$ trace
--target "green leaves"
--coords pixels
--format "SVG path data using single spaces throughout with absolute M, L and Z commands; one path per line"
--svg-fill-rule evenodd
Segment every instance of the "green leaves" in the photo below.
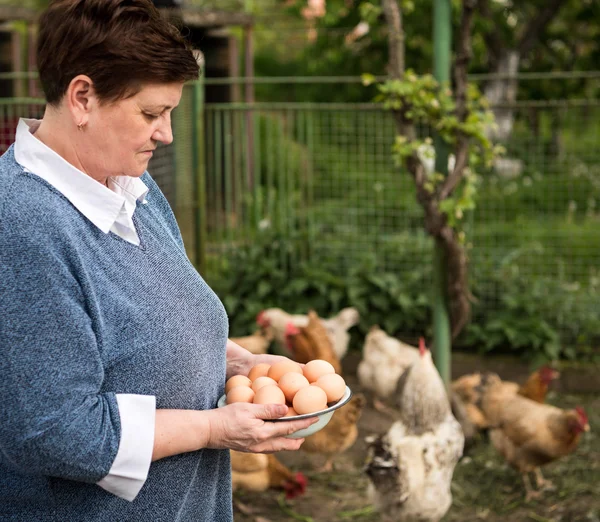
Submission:
M 487 102 L 474 84 L 467 87 L 467 114 L 463 121 L 458 117 L 456 104 L 451 90 L 446 85 L 441 85 L 430 75 L 417 75 L 411 70 L 407 70 L 402 80 L 391 79 L 377 85 L 378 93 L 375 99 L 386 109 L 399 112 L 406 124 L 412 124 L 428 132 L 435 132 L 453 149 L 455 157 L 459 154 L 457 147 L 460 143 L 459 137 L 468 139 L 468 162 L 461 173 L 462 179 L 452 194 L 441 196 L 436 191 L 446 177 L 440 173 L 426 171 L 427 178 L 422 186 L 438 204 L 438 208 L 446 215 L 448 224 L 456 230 L 461 242 L 465 242 L 465 232 L 462 223 L 466 213 L 475 208 L 477 198 L 478 174 L 491 169 L 494 158 L 501 153 L 502 149 L 493 145 L 487 137 L 486 133 L 494 121 L 493 114 L 489 111 Z M 412 139 L 402 135 L 396 136 L 392 149 L 393 158 L 397 167 L 404 167 L 409 159 L 419 158 L 422 163 L 432 162 L 434 156 L 431 137 L 426 134 Z M 375 81 L 375 76 L 364 74 L 363 85 L 372 85 Z
M 260 309 L 277 306 L 291 313 L 305 313 L 313 307 L 321 316 L 330 316 L 346 306 L 355 306 L 361 314 L 361 323 L 352 332 L 352 349 L 360 349 L 370 326 L 378 324 L 391 335 L 406 337 L 426 334 L 431 323 L 430 295 L 431 275 L 430 255 L 427 246 L 418 243 L 418 237 L 409 234 L 393 247 L 404 254 L 395 272 L 386 271 L 375 262 L 365 262 L 348 271 L 341 270 L 337 259 L 320 254 L 311 261 L 283 266 L 281 258 L 303 247 L 303 238 L 297 235 L 288 237 L 272 232 L 261 232 L 249 245 L 241 246 L 227 255 L 229 261 L 222 269 L 218 279 L 209 281 L 223 301 L 230 317 L 231 335 L 245 335 L 256 329 L 255 318 Z M 530 273 L 519 270 L 520 259 L 536 251 L 539 257 L 545 254 L 541 246 L 526 251 L 514 250 L 485 268 L 477 263 L 470 280 L 476 300 L 473 304 L 473 320 L 454 344 L 455 349 L 470 351 L 519 354 L 537 364 L 559 358 L 586 360 L 598 359 L 597 347 L 600 342 L 600 316 L 597 312 L 597 305 L 600 301 L 600 285 L 572 285 L 550 276 L 532 277 Z M 456 209 L 460 198 L 452 198 Z

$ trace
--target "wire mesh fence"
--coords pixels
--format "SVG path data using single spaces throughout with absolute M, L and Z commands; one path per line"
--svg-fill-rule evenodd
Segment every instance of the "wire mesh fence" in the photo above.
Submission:
M 209 280 L 218 277 L 220 264 L 237 249 L 250 244 L 265 230 L 274 230 L 284 237 L 303 236 L 292 251 L 281 257 L 280 264 L 286 270 L 305 260 L 332 266 L 341 275 L 371 258 L 377 270 L 394 272 L 401 277 L 417 277 L 424 287 L 430 285 L 431 241 L 423 229 L 422 211 L 417 203 L 412 179 L 392 162 L 391 149 L 396 131 L 390 114 L 371 103 L 324 103 L 259 101 L 251 104 L 198 104 L 193 84 L 188 86 L 173 116 L 174 144 L 160 148 L 148 168 L 173 206 L 191 259 L 199 264 L 203 255 L 207 258 L 203 274 Z M 499 314 L 508 306 L 507 284 L 538 281 L 543 290 L 530 295 L 538 307 L 551 306 L 553 300 L 561 300 L 557 327 L 567 343 L 575 343 L 583 336 L 599 338 L 597 312 L 600 301 L 600 117 L 600 100 L 592 98 L 576 100 L 524 100 L 502 107 L 512 111 L 513 127 L 506 145 L 507 152 L 492 171 L 481 176 L 477 209 L 467 217 L 468 249 L 474 294 L 480 306 Z M 18 116 L 41 117 L 43 106 L 41 100 L 0 100 L 0 153 L 9 145 Z M 337 84 L 329 80 L 322 88 L 335 89 Z M 598 82 L 597 74 L 588 80 Z M 296 87 L 306 82 L 299 78 Z
M 422 210 L 417 203 L 412 178 L 392 163 L 391 148 L 396 131 L 390 114 L 374 104 L 269 102 L 263 100 L 253 104 L 217 104 L 205 105 L 207 193 L 207 252 L 217 260 L 228 256 L 232 250 L 252 242 L 260 230 L 271 228 L 288 237 L 298 233 L 307 237 L 307 246 L 280 260 L 288 268 L 308 258 L 334 267 L 342 275 L 369 258 L 376 259 L 375 269 L 419 279 L 424 287 L 430 286 L 432 241 L 423 230 Z M 525 288 L 537 308 L 553 307 L 550 321 L 555 321 L 565 343 L 575 344 L 584 339 L 600 339 L 596 310 L 600 304 L 600 210 L 600 153 L 598 149 L 600 100 L 593 98 L 574 100 L 521 100 L 495 108 L 510 112 L 513 127 L 505 144 L 507 151 L 491 171 L 480 176 L 478 208 L 466 218 L 471 280 L 478 305 L 501 315 L 520 288 Z M 284 80 L 297 87 L 305 81 Z M 590 75 L 590 80 L 598 82 L 598 75 Z M 329 82 L 323 88 L 337 88 Z

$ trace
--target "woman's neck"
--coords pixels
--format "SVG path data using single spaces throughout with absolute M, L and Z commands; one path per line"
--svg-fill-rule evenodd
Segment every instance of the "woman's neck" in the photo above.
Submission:
M 46 109 L 46 111 L 43 118 L 37 127 L 33 129 L 33 134 L 38 140 L 51 149 L 69 163 L 82 172 L 86 174 L 100 183 L 108 187 L 108 177 L 94 175 L 87 170 L 80 159 L 75 146 L 79 138 L 76 133 L 80 131 L 75 128 L 75 132 L 66 125 L 61 123 L 60 117 Z

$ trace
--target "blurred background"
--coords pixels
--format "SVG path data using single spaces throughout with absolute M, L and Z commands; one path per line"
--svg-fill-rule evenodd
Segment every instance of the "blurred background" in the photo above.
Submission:
M 160 148 L 149 168 L 175 210 L 190 258 L 222 299 L 229 313 L 232 336 L 251 334 L 259 311 L 272 307 L 303 314 L 312 308 L 327 318 L 345 307 L 355 307 L 361 319 L 352 330 L 344 371 L 354 376 L 366 334 L 375 323 L 390 335 L 415 345 L 419 335 L 432 336 L 433 241 L 423 227 L 423 208 L 417 203 L 413 178 L 393 161 L 392 147 L 397 133 L 392 114 L 374 101 L 378 86 L 361 81 L 366 72 L 378 80 L 388 76 L 387 28 L 377 0 L 153 0 L 202 54 L 203 78 L 185 88 L 181 104 L 174 114 L 174 144 Z M 453 375 L 486 368 L 518 380 L 545 362 L 563 370 L 554 391 L 557 404 L 586 403 L 599 411 L 594 395 L 600 390 L 597 377 L 600 360 L 600 7 L 598 0 L 480 0 L 474 14 L 469 81 L 485 95 L 498 124 L 489 137 L 506 150 L 491 166 L 478 172 L 476 201 L 462 219 L 472 299 L 472 319 L 453 342 Z M 565 477 L 564 494 L 536 507 L 522 507 L 511 489 L 514 478 L 486 448 L 462 469 L 455 494 L 456 510 L 447 520 L 599 520 L 600 456 L 588 437 L 583 455 L 555 473 Z M 18 117 L 42 117 L 44 105 L 35 70 L 36 15 L 48 3 L 43 0 L 0 0 L 0 154 L 12 143 Z M 401 0 L 407 69 L 422 75 L 433 72 L 433 0 Z M 324 498 L 314 501 L 304 518 L 296 518 L 275 502 L 274 513 L 260 515 L 275 520 L 378 520 L 349 494 L 341 518 L 319 516 L 317 508 Z M 343 477 L 316 478 L 340 493 L 343 482 L 362 485 L 357 463 L 364 457 L 361 445 L 342 467 Z M 581 510 L 561 511 L 559 498 L 587 497 Z M 462 1 L 451 0 L 455 48 Z M 258 520 L 255 515 L 238 512 L 239 520 Z M 481 482 L 480 466 L 488 470 L 488 482 Z M 424 156 L 425 166 L 433 171 L 433 160 Z M 494 483 L 509 493 L 496 495 Z M 300 502 L 292 513 L 303 512 Z

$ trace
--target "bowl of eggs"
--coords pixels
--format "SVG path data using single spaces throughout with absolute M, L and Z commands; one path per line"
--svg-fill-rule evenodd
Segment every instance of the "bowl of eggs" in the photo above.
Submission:
M 291 360 L 280 361 L 272 365 L 262 363 L 254 366 L 247 376 L 241 375 L 232 376 L 226 383 L 225 394 L 218 400 L 218 408 L 237 402 L 260 404 L 286 404 L 289 410 L 285 416 L 271 421 L 278 422 L 314 417 L 318 417 L 318 421 L 307 428 L 295 432 L 287 438 L 303 438 L 313 434 L 325 427 L 329 422 L 335 410 L 347 403 L 353 394 L 340 375 L 335 373 L 334 367 L 327 361 L 316 359 L 303 366 Z

